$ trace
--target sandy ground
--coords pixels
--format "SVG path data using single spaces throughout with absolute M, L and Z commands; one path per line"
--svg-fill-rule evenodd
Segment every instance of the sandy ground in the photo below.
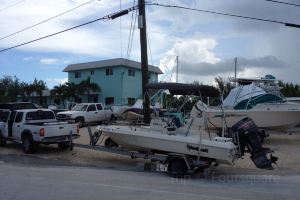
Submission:
M 75 146 L 73 151 L 65 150 L 63 151 L 57 148 L 57 145 L 50 145 L 48 146 L 42 145 L 37 153 L 32 155 L 28 155 L 24 154 L 19 144 L 9 143 L 4 147 L 0 147 L 0 162 L 16 163 L 23 164 L 35 162 L 36 165 L 50 164 L 53 165 L 61 165 L 84 166 L 100 168 L 134 171 L 143 171 L 144 164 L 144 160 L 139 159 L 133 160 L 128 157 L 109 153 L 103 152 L 80 148 Z M 238 160 L 234 166 L 220 166 L 214 169 L 215 173 L 246 174 L 257 174 L 276 175 L 283 176 L 300 175 L 300 158 L 299 154 L 300 150 L 300 130 L 298 129 L 288 134 L 284 133 L 271 133 L 269 138 L 265 141 L 264 146 L 272 149 L 276 152 L 273 154 L 279 158 L 278 164 L 274 170 L 263 170 L 255 168 L 249 157 L 245 156 L 243 160 Z M 89 144 L 89 138 L 87 128 L 86 126 L 80 130 L 80 138 L 74 141 L 76 143 L 85 144 Z M 92 132 L 94 132 L 96 126 L 91 126 Z

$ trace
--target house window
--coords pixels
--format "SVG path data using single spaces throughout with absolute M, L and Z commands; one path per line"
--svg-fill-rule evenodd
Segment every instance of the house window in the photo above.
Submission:
M 81 72 L 75 72 L 75 78 L 81 78 Z
M 128 76 L 135 76 L 135 70 L 133 69 L 128 69 Z
M 110 105 L 114 104 L 114 97 L 106 97 L 105 99 L 105 103 L 106 105 Z
M 106 68 L 106 76 L 110 76 L 113 75 L 113 68 Z
M 94 75 L 94 71 L 90 71 L 90 74 L 93 75 Z
M 134 105 L 134 104 L 136 100 L 135 98 L 128 98 L 128 105 Z

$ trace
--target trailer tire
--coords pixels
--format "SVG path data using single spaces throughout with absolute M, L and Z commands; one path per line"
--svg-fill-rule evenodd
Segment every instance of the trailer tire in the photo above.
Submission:
M 34 153 L 37 149 L 38 145 L 34 142 L 32 137 L 30 133 L 25 133 L 24 135 L 23 133 L 22 139 L 22 143 L 23 151 L 27 154 Z
M 265 131 L 260 131 L 257 133 L 257 137 L 259 144 L 263 144 L 266 137 Z
M 111 138 L 107 138 L 104 143 L 105 147 L 111 148 L 112 147 L 118 147 L 118 144 L 114 142 Z
M 168 161 L 168 166 L 167 170 L 170 174 L 172 177 L 181 178 L 187 173 L 187 166 L 185 162 L 182 158 L 173 158 Z

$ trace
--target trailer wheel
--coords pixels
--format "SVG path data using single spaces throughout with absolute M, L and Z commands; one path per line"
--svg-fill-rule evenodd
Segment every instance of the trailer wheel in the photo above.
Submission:
M 31 135 L 29 134 L 25 134 L 22 138 L 22 142 L 23 150 L 26 154 L 33 153 L 37 150 L 37 144 L 35 144 Z
M 266 137 L 266 135 L 264 131 L 260 131 L 257 135 L 257 137 L 259 144 L 263 144 Z
M 108 148 L 114 147 L 118 147 L 118 144 L 114 142 L 111 138 L 107 138 L 104 143 L 105 147 L 110 147 Z
M 167 169 L 168 173 L 170 173 L 172 177 L 180 178 L 184 176 L 187 172 L 187 166 L 184 160 L 180 158 L 172 158 L 174 159 L 170 159 L 168 163 L 168 167 Z

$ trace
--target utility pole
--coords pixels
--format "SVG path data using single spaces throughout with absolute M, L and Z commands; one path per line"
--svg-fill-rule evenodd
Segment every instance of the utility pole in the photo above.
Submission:
M 178 83 L 178 56 L 176 56 L 176 83 Z
M 237 75 L 237 58 L 236 56 L 234 61 L 235 71 L 235 79 Z
M 139 11 L 139 15 L 138 19 L 140 32 L 140 36 L 141 56 L 141 60 L 142 80 L 142 93 L 144 100 L 143 106 L 144 112 L 144 123 L 146 124 L 150 124 L 150 106 L 149 95 L 146 90 L 146 86 L 148 82 L 148 66 L 147 47 L 146 23 L 145 8 L 145 0 L 140 0 L 138 1 Z

